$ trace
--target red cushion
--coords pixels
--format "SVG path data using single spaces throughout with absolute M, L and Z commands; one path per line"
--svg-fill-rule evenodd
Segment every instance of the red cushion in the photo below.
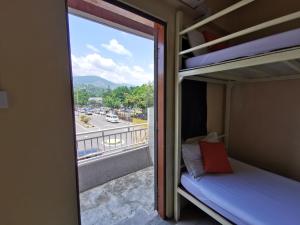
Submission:
M 217 143 L 199 142 L 202 155 L 204 170 L 207 173 L 232 173 L 233 171 L 229 162 L 224 143 Z
M 219 35 L 208 31 L 202 31 L 204 38 L 206 42 L 212 41 L 216 39 L 223 37 Z M 209 51 L 215 51 L 223 49 L 228 47 L 228 45 L 226 43 L 222 42 L 223 43 L 216 44 L 208 47 Z

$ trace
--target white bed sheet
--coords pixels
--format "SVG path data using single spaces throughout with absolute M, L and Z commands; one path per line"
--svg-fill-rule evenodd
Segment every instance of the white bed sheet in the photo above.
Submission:
M 234 172 L 233 174 L 205 175 L 199 178 L 194 179 L 187 173 L 183 173 L 181 179 L 181 183 L 185 188 L 189 192 L 198 199 L 228 219 L 237 224 L 250 224 L 259 225 L 263 224 L 278 225 L 291 225 L 300 224 L 300 183 L 249 165 L 233 159 L 230 159 Z
M 257 55 L 264 53 L 269 52 L 276 50 L 298 46 L 300 45 L 300 28 L 296 29 L 277 34 L 276 34 L 255 40 L 237 45 L 216 51 L 193 57 L 186 60 L 186 69 L 199 67 L 213 64 L 223 62 L 229 60 L 245 57 Z

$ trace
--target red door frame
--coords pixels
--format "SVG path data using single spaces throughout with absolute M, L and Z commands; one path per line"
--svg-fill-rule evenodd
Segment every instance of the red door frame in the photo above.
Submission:
M 155 78 L 154 80 L 156 93 L 155 94 L 155 133 L 155 162 L 156 160 L 155 170 L 156 188 L 155 186 L 156 197 L 155 206 L 161 218 L 166 218 L 166 182 L 165 151 L 165 96 L 166 64 L 166 23 L 158 19 L 138 10 L 118 1 L 104 0 L 114 5 L 146 18 L 154 22 L 154 28 L 152 29 L 142 24 L 123 16 L 116 14 L 83 0 L 67 0 L 67 7 L 116 23 L 144 33 L 153 35 L 155 44 L 155 57 L 154 61 L 155 69 Z
M 156 103 L 155 107 L 156 111 L 156 138 L 155 136 L 156 144 L 156 170 L 157 198 L 157 203 L 156 207 L 159 214 L 162 218 L 166 218 L 166 203 L 166 195 L 165 193 L 166 189 L 166 185 L 165 152 L 165 64 L 166 58 L 165 49 L 165 26 L 161 24 L 155 23 L 155 67 L 156 71 L 155 75 L 156 79 Z

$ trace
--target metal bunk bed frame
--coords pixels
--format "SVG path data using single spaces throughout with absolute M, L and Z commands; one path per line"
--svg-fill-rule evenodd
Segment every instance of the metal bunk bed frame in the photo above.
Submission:
M 182 29 L 182 20 L 183 14 L 179 11 L 176 16 L 176 35 L 175 58 L 175 69 L 176 73 L 175 84 L 175 160 L 174 173 L 175 177 L 174 188 L 174 214 L 175 220 L 179 220 L 180 216 L 180 199 L 183 197 L 198 207 L 213 218 L 222 224 L 231 224 L 233 223 L 200 201 L 180 186 L 181 166 L 181 84 L 184 79 L 220 84 L 225 85 L 226 89 L 224 133 L 224 140 L 227 150 L 229 146 L 230 107 L 231 94 L 232 86 L 236 84 L 247 83 L 296 79 L 300 79 L 300 47 L 295 47 L 239 59 L 231 60 L 224 62 L 192 69 L 181 70 L 181 64 L 182 56 L 187 53 L 210 46 L 263 29 L 300 18 L 300 11 L 295 12 L 248 28 L 186 50 L 181 50 L 181 46 L 183 35 L 244 6 L 256 0 L 241 0 L 235 4 L 185 29 Z M 292 74 L 273 74 L 274 67 L 279 66 L 294 71 Z M 264 68 L 266 64 L 268 64 L 268 68 Z M 253 74 L 255 76 L 249 76 L 249 73 Z M 248 73 L 248 76 L 243 75 Z

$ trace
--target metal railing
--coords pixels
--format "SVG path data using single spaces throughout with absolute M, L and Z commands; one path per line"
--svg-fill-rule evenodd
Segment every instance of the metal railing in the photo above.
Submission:
M 116 128 L 102 130 L 90 132 L 78 133 L 76 136 L 77 152 L 78 160 L 94 157 L 95 156 L 112 154 L 117 152 L 129 150 L 135 147 L 148 146 L 148 127 L 147 122 L 143 124 L 133 125 Z

